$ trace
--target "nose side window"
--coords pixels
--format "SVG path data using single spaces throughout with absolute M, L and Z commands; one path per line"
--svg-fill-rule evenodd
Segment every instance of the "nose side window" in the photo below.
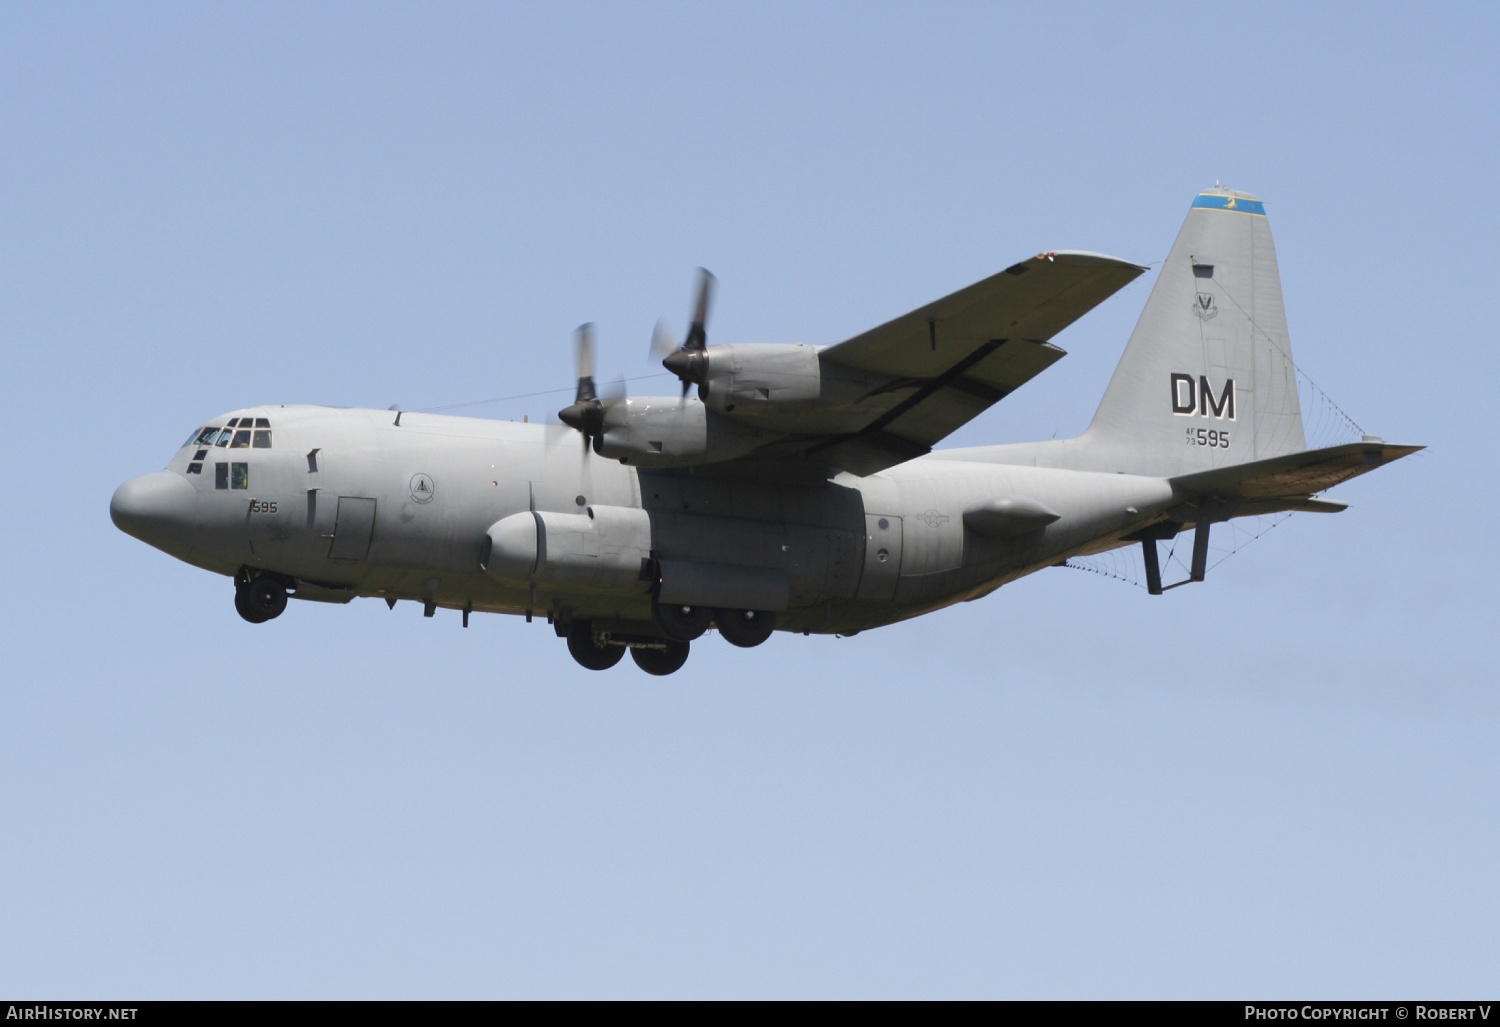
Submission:
M 235 462 L 230 464 L 230 488 L 241 490 L 248 489 L 248 463 L 242 462 Z
M 215 465 L 215 488 L 220 490 L 229 488 L 229 465 L 225 462 L 217 462 Z

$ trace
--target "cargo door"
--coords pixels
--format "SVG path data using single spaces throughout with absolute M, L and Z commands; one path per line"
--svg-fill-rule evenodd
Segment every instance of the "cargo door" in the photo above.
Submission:
M 332 559 L 343 560 L 363 560 L 368 555 L 375 519 L 376 499 L 368 498 L 339 496 L 334 533 L 328 556 Z

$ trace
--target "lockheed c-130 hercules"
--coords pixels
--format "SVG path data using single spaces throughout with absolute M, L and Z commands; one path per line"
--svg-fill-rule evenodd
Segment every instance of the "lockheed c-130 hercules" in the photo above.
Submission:
M 1334 512 L 1346 506 L 1318 493 L 1418 449 L 1375 438 L 1307 450 L 1273 244 L 1262 202 L 1247 194 L 1215 187 L 1196 197 L 1089 428 L 1074 439 L 932 451 L 933 445 L 1063 357 L 1053 337 L 1147 269 L 1100 253 L 1046 252 L 839 344 L 708 344 L 706 328 L 714 278 L 701 271 L 690 332 L 662 363 L 682 381 L 680 396 L 600 398 L 594 385 L 592 331 L 579 329 L 577 398 L 553 426 L 383 410 L 268 405 L 222 415 L 196 429 L 165 470 L 129 480 L 114 493 L 110 513 L 120 529 L 189 563 L 233 578 L 238 613 L 257 624 L 281 615 L 290 597 L 340 603 L 364 596 L 421 601 L 428 617 L 441 608 L 545 617 L 584 668 L 611 668 L 627 650 L 646 673 L 672 674 L 710 626 L 735 646 L 757 646 L 777 630 L 848 635 L 980 597 L 1012 580 L 1075 557 L 1141 543 L 1149 592 L 1163 592 L 1156 542 L 1193 528 L 1192 582 L 1204 579 L 1210 526 L 1238 517 L 1293 510 Z

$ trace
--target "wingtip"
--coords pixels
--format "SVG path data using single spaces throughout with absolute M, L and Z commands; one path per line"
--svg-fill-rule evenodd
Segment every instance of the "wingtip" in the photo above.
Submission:
M 1081 264 L 1100 264 L 1133 269 L 1139 273 L 1149 269 L 1149 265 L 1142 265 L 1106 254 L 1091 251 L 1075 250 L 1056 250 L 1040 256 L 1050 260 Z

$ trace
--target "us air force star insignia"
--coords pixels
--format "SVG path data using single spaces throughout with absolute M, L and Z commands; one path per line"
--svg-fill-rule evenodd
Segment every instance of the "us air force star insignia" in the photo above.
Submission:
M 1199 292 L 1196 297 L 1196 301 L 1193 305 L 1193 312 L 1201 319 L 1205 321 L 1214 317 L 1218 312 L 1213 294 Z
M 935 528 L 944 523 L 948 522 L 951 519 L 946 515 L 941 513 L 935 509 L 929 509 L 922 514 L 922 520 L 931 528 Z
M 435 487 L 432 478 L 424 473 L 419 473 L 413 476 L 409 484 L 409 489 L 412 500 L 417 503 L 422 504 L 429 503 L 435 496 Z

